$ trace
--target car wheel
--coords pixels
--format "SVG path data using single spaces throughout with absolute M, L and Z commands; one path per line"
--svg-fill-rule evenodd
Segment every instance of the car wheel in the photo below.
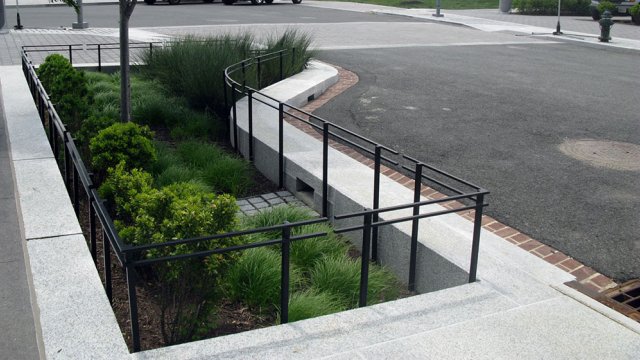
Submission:
M 258 5 L 262 4 L 264 0 L 251 0 L 251 3 L 254 5 Z
M 168 0 L 169 4 L 171 5 L 175 5 L 179 4 L 181 0 Z
M 265 0 L 263 1 L 267 4 L 272 4 L 273 2 L 273 0 Z
M 155 4 L 156 0 L 144 0 L 145 4 L 150 5 L 151 5 Z
M 213 0 L 203 0 L 204 3 L 209 3 L 207 4 L 212 3 L 215 1 Z
M 301 0 L 292 0 L 292 3 L 295 4 L 299 4 L 303 1 Z
M 231 5 L 235 3 L 235 0 L 222 0 L 223 4 L 226 5 Z

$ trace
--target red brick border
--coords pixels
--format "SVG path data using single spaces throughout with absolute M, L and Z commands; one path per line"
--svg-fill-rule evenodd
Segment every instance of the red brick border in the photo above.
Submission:
M 515 229 L 483 214 L 482 223 L 482 228 L 498 236 L 522 249 L 575 276 L 578 283 L 585 288 L 598 294 L 615 287 L 618 285 L 611 279 L 582 264 L 569 256 L 526 235 Z M 360 80 L 355 73 L 333 65 L 338 70 L 340 78 L 338 82 L 325 91 L 321 96 L 305 105 L 302 110 L 311 113 L 319 108 L 335 97 L 354 85 Z M 353 149 L 330 139 L 331 147 L 349 156 L 373 169 L 373 161 Z M 410 189 L 414 190 L 414 180 L 390 168 L 382 166 L 381 173 L 387 177 Z M 303 123 L 288 115 L 285 120 L 317 139 L 321 140 L 323 135 L 310 125 Z M 420 193 L 428 199 L 438 199 L 446 196 L 429 187 L 423 186 Z M 468 210 L 457 214 L 470 221 L 474 222 L 474 210 Z M 440 205 L 450 209 L 462 207 L 462 204 L 456 201 L 451 201 Z M 294 113 L 295 115 L 306 120 L 309 118 L 301 113 Z

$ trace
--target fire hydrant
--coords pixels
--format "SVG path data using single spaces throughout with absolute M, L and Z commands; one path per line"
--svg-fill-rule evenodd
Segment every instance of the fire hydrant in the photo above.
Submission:
M 612 27 L 614 23 L 610 11 L 606 10 L 602 15 L 601 19 L 599 21 L 601 32 L 599 39 L 602 42 L 608 42 L 611 40 L 610 33 L 611 27 Z

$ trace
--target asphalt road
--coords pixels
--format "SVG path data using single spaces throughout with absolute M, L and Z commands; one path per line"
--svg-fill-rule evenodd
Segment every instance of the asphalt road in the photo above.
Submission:
M 630 75 L 637 71 L 637 54 L 581 47 L 573 44 L 524 45 L 384 49 L 378 50 L 322 51 L 318 58 L 354 71 L 361 77 L 357 85 L 319 110 L 319 115 L 482 186 L 490 190 L 488 214 L 544 243 L 556 248 L 618 281 L 640 277 L 640 240 L 638 236 L 640 221 L 640 179 L 637 171 L 622 171 L 593 166 L 565 155 L 558 148 L 566 139 L 593 139 L 640 144 L 639 103 L 637 79 Z
M 386 22 L 410 22 L 410 19 L 392 16 L 374 16 L 368 14 L 319 8 L 310 8 L 303 5 L 295 5 L 291 3 L 275 3 L 271 5 L 254 6 L 249 2 L 239 3 L 232 6 L 226 6 L 218 1 L 211 4 L 205 4 L 200 1 L 185 2 L 175 6 L 170 5 L 166 2 L 159 2 L 154 5 L 146 5 L 143 1 L 139 1 L 135 8 L 130 21 L 130 27 L 182 26 L 205 25 L 236 25 L 262 23 L 294 23 L 298 24 L 313 23 L 328 23 L 365 21 Z M 21 22 L 26 28 L 41 27 L 47 27 L 54 28 L 63 26 L 70 27 L 72 23 L 76 21 L 76 15 L 73 9 L 63 6 L 25 7 L 20 8 Z M 119 11 L 117 5 L 99 4 L 84 5 L 84 19 L 92 27 L 119 27 Z M 7 12 L 7 24 L 15 24 L 16 8 L 9 8 Z

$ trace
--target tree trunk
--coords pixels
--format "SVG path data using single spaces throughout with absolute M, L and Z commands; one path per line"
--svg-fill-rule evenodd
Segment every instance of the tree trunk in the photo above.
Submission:
M 130 69 L 129 64 L 130 60 L 129 45 L 129 20 L 137 1 L 120 0 L 120 24 L 119 28 L 120 36 L 120 69 L 121 77 L 120 112 L 120 118 L 121 122 L 127 122 L 131 120 L 131 99 L 130 76 Z

